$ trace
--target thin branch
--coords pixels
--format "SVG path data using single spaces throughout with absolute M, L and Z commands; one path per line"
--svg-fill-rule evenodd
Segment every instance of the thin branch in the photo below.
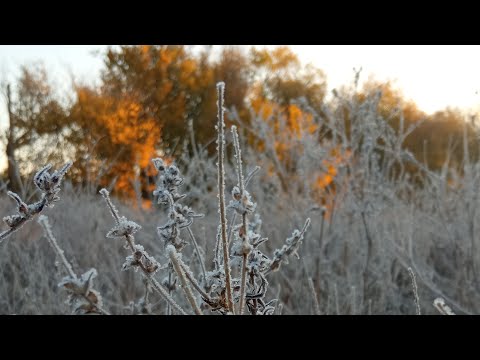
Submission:
M 185 274 L 179 262 L 177 251 L 173 245 L 168 245 L 166 250 L 172 263 L 175 270 L 180 280 L 187 299 L 190 303 L 194 311 L 198 315 L 204 315 L 200 309 L 197 304 L 189 286 L 186 280 Z
M 202 272 L 203 278 L 206 279 L 206 270 L 204 262 L 200 253 L 199 248 L 194 235 L 190 227 L 187 227 L 187 231 L 189 234 L 193 244 L 198 257 Z
M 312 279 L 309 276 L 308 281 L 309 286 L 314 302 L 314 306 L 316 315 L 321 315 L 321 313 L 318 299 L 317 294 L 315 290 L 314 284 Z
M 48 241 L 51 246 L 61 261 L 69 276 L 73 278 L 77 278 L 77 276 L 73 270 L 72 266 L 66 258 L 63 250 L 59 246 L 51 230 L 50 223 L 49 225 L 48 216 L 42 215 L 38 218 L 38 222 L 43 226 Z
M 159 282 L 151 276 L 151 275 L 140 262 L 140 267 L 145 277 L 151 284 L 154 289 L 179 313 L 183 315 L 187 315 L 185 311 L 181 308 Z M 108 190 L 104 188 L 100 190 L 100 194 L 102 195 L 106 202 L 114 218 L 118 224 L 120 220 L 117 210 L 111 201 Z M 135 254 L 135 250 L 134 239 L 133 235 L 128 234 L 124 236 L 126 240 L 133 255 Z
M 224 149 L 225 145 L 224 126 L 225 128 L 224 119 L 224 99 L 225 83 L 219 82 L 217 85 L 217 92 L 218 100 L 217 104 L 218 112 L 217 116 L 218 118 L 218 123 L 217 127 L 218 135 L 217 145 L 218 155 L 218 160 L 217 164 L 218 172 L 218 188 L 219 210 L 221 229 L 221 235 L 223 251 L 224 268 L 226 280 L 226 288 L 227 306 L 229 311 L 234 315 L 233 299 L 231 281 L 231 274 L 229 260 L 229 254 L 227 234 L 227 225 L 225 201 L 225 178 L 224 161 L 225 153 Z
M 413 271 L 413 270 L 410 266 L 408 269 L 409 274 L 411 278 L 412 284 L 412 288 L 414 296 L 416 308 L 416 313 L 417 315 L 421 315 L 421 311 L 419 299 L 418 290 L 415 274 Z
M 251 245 L 249 244 L 247 211 L 244 209 L 242 213 L 242 229 L 241 233 L 242 239 L 242 257 L 241 280 L 240 290 L 239 313 L 241 316 L 243 313 L 246 301 L 246 286 L 247 264 L 248 256 L 251 251 Z M 245 188 L 242 165 L 241 150 L 239 144 L 239 140 L 236 126 L 232 126 L 232 133 L 235 152 L 235 156 L 237 161 L 236 171 L 237 169 L 238 182 L 240 189 L 240 200 L 243 205 L 245 193 Z

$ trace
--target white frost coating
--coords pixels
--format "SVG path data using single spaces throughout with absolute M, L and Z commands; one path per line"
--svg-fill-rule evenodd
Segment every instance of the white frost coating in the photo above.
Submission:
M 177 202 L 187 196 L 179 193 L 179 187 L 185 182 L 178 168 L 174 165 L 167 166 L 162 159 L 158 158 L 152 160 L 156 169 L 159 171 L 160 177 L 156 188 L 153 192 L 153 195 L 158 197 L 157 203 L 168 205 L 169 210 L 167 223 L 157 228 L 158 234 L 166 245 L 170 244 L 175 246 L 177 251 L 181 251 L 187 243 L 179 237 L 180 229 L 187 228 L 193 223 L 194 218 L 204 217 L 202 214 L 196 214 L 190 207 L 181 205 Z
M 122 267 L 122 272 L 132 268 L 136 271 L 141 268 L 144 273 L 151 275 L 155 274 L 161 267 L 154 257 L 150 256 L 144 249 L 142 245 L 136 244 L 134 246 L 134 251 L 132 255 L 127 256 L 125 261 Z
M 64 176 L 68 170 L 72 165 L 71 161 L 66 164 L 59 170 L 56 171 L 51 174 L 47 171 L 53 166 L 50 164 L 46 165 L 39 171 L 38 171 L 34 177 L 34 183 L 38 189 L 42 191 L 43 195 L 47 200 L 46 206 L 53 207 L 55 202 L 59 200 L 59 196 L 57 195 L 60 190 L 60 184 Z
M 47 216 L 40 215 L 38 221 L 44 229 L 45 234 L 51 246 L 64 267 L 68 275 L 61 280 L 58 284 L 58 286 L 63 288 L 67 291 L 68 297 L 67 301 L 73 309 L 73 313 L 79 314 L 96 313 L 102 313 L 108 315 L 109 313 L 103 309 L 102 298 L 99 293 L 99 292 L 93 289 L 93 280 L 97 275 L 96 269 L 92 268 L 80 276 L 80 279 L 75 273 L 71 265 L 66 258 L 63 251 L 58 244 L 49 224 Z
M 119 220 L 118 224 L 111 229 L 106 235 L 107 238 L 112 238 L 121 237 L 134 234 L 139 230 L 141 229 L 141 226 L 136 223 L 132 221 L 127 220 L 126 218 L 122 216 Z
M 54 236 L 49 223 L 48 217 L 44 215 L 40 215 L 37 221 L 41 224 L 44 229 L 45 234 L 51 246 L 60 260 L 71 278 L 76 278 L 76 274 L 74 272 L 70 263 L 66 258 L 63 251 L 58 244 Z
M 234 209 L 237 213 L 241 215 L 246 214 L 250 214 L 254 212 L 257 204 L 252 201 L 251 196 L 248 191 L 244 190 L 242 196 L 241 190 L 236 185 L 232 190 L 232 194 L 233 200 L 230 201 L 228 208 Z
M 108 190 L 104 188 L 102 188 L 99 192 L 105 200 L 113 217 L 115 220 L 116 224 L 119 224 L 120 218 L 118 211 L 110 199 Z
M 237 130 L 237 128 L 234 124 L 231 128 L 232 133 L 235 152 L 235 157 L 237 161 L 237 168 L 238 182 L 240 189 L 240 194 L 243 194 L 245 191 L 245 183 L 243 173 L 243 166 L 241 154 L 241 149 L 239 143 L 239 138 Z
M 411 279 L 412 283 L 412 288 L 413 290 L 416 307 L 416 313 L 417 315 L 421 315 L 420 301 L 419 300 L 418 289 L 415 274 L 413 271 L 413 270 L 410 266 L 408 269 Z
M 114 227 L 112 231 L 117 229 L 121 232 L 128 232 L 123 236 L 126 238 L 128 247 L 132 251 L 131 255 L 127 257 L 125 263 L 121 266 L 125 270 L 133 267 L 136 269 L 141 269 L 145 279 L 177 312 L 183 315 L 186 315 L 185 311 L 179 306 L 166 290 L 153 276 L 160 268 L 159 263 L 151 256 L 147 253 L 141 245 L 134 244 L 134 238 L 133 234 L 129 233 L 138 230 L 132 223 L 138 226 L 138 224 L 129 221 L 124 217 L 120 218 L 118 212 L 111 202 L 108 191 L 105 189 L 101 189 L 100 193 L 104 198 L 111 211 L 112 214 L 119 226 Z
M 443 315 L 456 315 L 452 310 L 445 302 L 443 298 L 436 298 L 433 303 L 436 309 Z
M 199 315 L 203 315 L 202 311 L 199 308 L 188 284 L 185 273 L 180 264 L 181 260 L 177 251 L 173 245 L 167 245 L 166 251 L 169 257 L 175 271 L 177 275 L 180 280 L 182 289 L 183 289 L 187 299 L 191 305 L 193 310 L 194 310 L 195 314 Z
M 66 172 L 71 166 L 73 162 L 69 162 L 60 169 L 49 175 L 48 171 L 51 167 L 51 165 L 44 166 L 41 170 L 36 173 L 33 180 L 37 188 L 42 191 L 41 199 L 34 203 L 27 205 L 17 194 L 8 190 L 7 195 L 13 199 L 17 204 L 17 214 L 6 216 L 2 219 L 9 227 L 9 229 L 0 233 L 0 242 L 22 227 L 26 222 L 31 220 L 34 216 L 38 214 L 46 207 L 53 207 L 55 202 L 59 200 L 60 184 Z
M 100 312 L 105 312 L 101 310 L 103 306 L 103 301 L 98 291 L 93 289 L 93 280 L 97 275 L 96 269 L 92 268 L 79 277 L 81 278 L 69 276 L 65 277 L 59 282 L 58 286 L 64 288 L 69 295 L 68 302 L 72 307 L 74 313 L 81 314 Z
M 225 128 L 224 117 L 224 97 L 225 83 L 219 82 L 217 85 L 217 95 L 218 99 L 217 103 L 218 131 L 217 147 L 218 153 L 218 160 L 217 167 L 218 171 L 217 178 L 219 206 L 219 212 L 221 228 L 221 238 L 223 253 L 224 270 L 226 278 L 226 293 L 228 310 L 232 313 L 234 313 L 233 302 L 233 296 L 231 282 L 227 233 L 227 224 L 225 204 L 225 178 L 224 161 L 225 153 L 224 149 L 225 145 L 224 126 Z
M 278 271 L 282 262 L 288 263 L 288 259 L 287 256 L 294 254 L 298 258 L 299 256 L 297 251 L 303 239 L 304 235 L 310 224 L 311 221 L 309 217 L 305 223 L 304 228 L 300 231 L 295 229 L 291 237 L 286 240 L 286 244 L 280 249 L 275 250 L 274 253 L 273 259 L 270 265 L 270 271 Z

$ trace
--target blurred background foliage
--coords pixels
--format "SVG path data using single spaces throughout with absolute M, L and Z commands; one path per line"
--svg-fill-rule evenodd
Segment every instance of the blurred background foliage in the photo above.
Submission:
M 164 156 L 174 160 L 185 150 L 184 139 L 192 140 L 211 155 L 215 150 L 214 122 L 216 117 L 215 84 L 219 81 L 226 81 L 227 123 L 232 123 L 232 113 L 247 125 L 253 116 L 260 115 L 275 133 L 275 151 L 284 173 L 279 177 L 285 189 L 289 176 L 295 176 L 298 147 L 292 148 L 290 137 L 300 138 L 306 134 L 318 134 L 318 143 L 336 136 L 327 129 L 317 129 L 326 113 L 342 114 L 348 136 L 351 109 L 340 98 L 352 98 L 361 103 L 370 94 L 378 92 L 380 97 L 377 112 L 397 131 L 415 127 L 402 144 L 417 160 L 432 170 L 440 170 L 448 158 L 449 165 L 460 170 L 464 157 L 463 137 L 467 135 L 470 160 L 478 158 L 478 142 L 473 119 L 466 122 L 464 114 L 458 109 L 449 108 L 428 116 L 411 101 L 407 101 L 391 83 L 383 83 L 370 79 L 361 87 L 337 89 L 332 100 L 326 101 L 327 78 L 322 70 L 310 65 L 304 66 L 288 47 L 279 47 L 272 50 L 252 48 L 248 53 L 237 47 L 225 47 L 214 56 L 209 45 L 196 52 L 187 46 L 157 45 L 111 47 L 102 54 L 104 65 L 99 86 L 74 85 L 74 98 L 61 102 L 42 65 L 22 67 L 21 75 L 15 83 L 1 85 L 9 114 L 9 128 L 2 138 L 9 164 L 2 177 L 12 190 L 19 192 L 23 182 L 40 163 L 51 162 L 58 165 L 68 158 L 76 161 L 70 175 L 74 184 L 85 187 L 113 187 L 117 196 L 133 199 L 139 191 L 147 204 L 152 187 L 153 170 L 149 162 L 152 157 Z M 354 149 L 337 149 L 337 159 L 324 164 L 329 170 L 319 175 L 316 183 L 319 189 L 324 189 L 333 183 L 337 167 L 344 157 L 355 156 Z M 256 146 L 258 151 L 266 151 L 264 141 L 251 132 L 245 132 L 250 144 Z M 419 169 L 410 164 L 406 170 L 413 174 Z M 286 118 L 286 126 L 278 125 L 281 118 Z

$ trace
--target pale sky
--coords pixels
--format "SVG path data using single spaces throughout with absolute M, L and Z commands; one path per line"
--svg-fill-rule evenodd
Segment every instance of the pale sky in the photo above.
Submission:
M 329 90 L 352 82 L 354 73 L 353 68 L 363 68 L 361 79 L 366 80 L 371 73 L 379 80 L 394 80 L 397 87 L 401 89 L 406 98 L 414 100 L 421 109 L 429 113 L 451 106 L 476 111 L 480 110 L 480 45 L 471 46 L 457 45 L 449 46 L 417 45 L 413 46 L 401 45 L 367 45 L 289 45 L 303 63 L 312 63 L 326 73 Z M 70 85 L 69 72 L 73 73 L 76 78 L 92 83 L 98 80 L 103 61 L 101 57 L 93 53 L 105 49 L 107 45 L 36 45 L 30 46 L 0 45 L 0 79 L 5 78 L 12 80 L 18 75 L 18 66 L 40 60 L 44 62 L 47 69 L 61 89 L 68 91 Z M 0 106 L 0 129 L 4 128 L 6 121 L 4 100 L 2 96 Z M 4 157 L 0 155 L 0 170 L 4 165 Z

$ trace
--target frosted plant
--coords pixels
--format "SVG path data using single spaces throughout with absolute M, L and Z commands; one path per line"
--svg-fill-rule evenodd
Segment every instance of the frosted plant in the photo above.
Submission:
M 179 169 L 174 165 L 166 166 L 161 158 L 157 158 L 152 160 L 155 167 L 159 172 L 160 176 L 158 187 L 153 191 L 153 195 L 158 197 L 157 203 L 161 204 L 165 204 L 169 206 L 168 218 L 168 222 L 158 228 L 158 233 L 161 239 L 164 240 L 166 246 L 170 244 L 174 246 L 177 251 L 181 251 L 187 243 L 179 237 L 180 230 L 184 228 L 189 228 L 195 218 L 203 217 L 203 214 L 196 214 L 190 207 L 181 205 L 177 202 L 185 197 L 185 194 L 181 195 L 178 188 L 184 183 L 184 179 L 182 178 Z M 189 232 L 193 240 L 193 235 Z
M 93 268 L 78 277 L 74 271 L 70 263 L 66 258 L 63 251 L 59 246 L 57 241 L 52 232 L 47 216 L 40 214 L 38 221 L 44 229 L 44 232 L 50 245 L 59 259 L 65 270 L 68 275 L 59 282 L 58 286 L 64 288 L 68 295 L 68 303 L 72 308 L 74 314 L 110 314 L 102 308 L 103 306 L 102 298 L 98 291 L 93 289 L 93 280 L 97 275 L 97 271 Z
M 217 87 L 219 94 L 219 116 L 217 149 L 219 154 L 218 165 L 219 210 L 220 216 L 220 223 L 217 233 L 217 243 L 215 255 L 215 269 L 207 274 L 204 286 L 209 298 L 203 297 L 206 302 L 215 310 L 224 314 L 229 313 L 243 314 L 246 303 L 250 314 L 258 315 L 263 314 L 273 314 L 275 299 L 267 302 L 264 300 L 268 287 L 266 276 L 270 271 L 278 269 L 282 261 L 286 261 L 286 257 L 297 252 L 311 219 L 307 219 L 302 231 L 296 230 L 292 236 L 280 250 L 275 251 L 273 261 L 259 250 L 259 246 L 268 240 L 260 235 L 261 220 L 258 214 L 253 214 L 257 207 L 246 188 L 249 180 L 259 170 L 257 166 L 248 177 L 244 180 L 242 158 L 237 129 L 234 125 L 232 131 L 236 162 L 237 180 L 237 185 L 233 187 L 231 200 L 227 208 L 235 210 L 234 215 L 239 214 L 242 218 L 241 224 L 235 225 L 235 215 L 232 219 L 229 238 L 233 235 L 233 242 L 231 251 L 227 248 L 230 241 L 226 241 L 226 219 L 222 210 L 224 203 L 223 190 L 224 192 L 223 155 L 224 136 L 223 131 L 223 94 L 224 86 L 221 82 Z M 228 275 L 232 269 L 238 268 L 240 272 L 240 278 L 233 278 L 229 281 Z M 238 303 L 238 311 L 231 311 L 228 294 L 230 290 L 232 303 Z M 219 248 L 223 248 L 223 267 L 220 266 L 222 258 L 217 255 Z M 253 219 L 250 224 L 247 217 L 253 215 Z
M 21 199 L 19 195 L 13 192 L 9 191 L 7 193 L 17 204 L 17 214 L 4 217 L 3 220 L 10 228 L 0 234 L 0 242 L 22 227 L 27 222 L 40 213 L 46 207 L 53 207 L 55 202 L 59 200 L 60 185 L 63 178 L 66 173 L 73 163 L 68 161 L 61 169 L 50 174 L 49 171 L 53 165 L 49 164 L 45 166 L 36 173 L 33 179 L 34 184 L 42 193 L 40 200 L 34 203 L 28 205 Z
M 314 306 L 316 316 L 317 315 L 321 315 L 320 307 L 319 305 L 318 298 L 313 281 L 309 276 L 308 281 L 309 287 L 312 294 L 312 297 L 314 301 Z
M 261 221 L 257 213 L 253 221 L 248 224 L 248 235 L 250 250 L 245 258 L 245 255 L 243 239 L 240 237 L 242 226 L 235 226 L 235 240 L 232 249 L 232 266 L 240 266 L 240 262 L 235 259 L 242 259 L 242 269 L 248 279 L 245 289 L 245 294 L 246 304 L 250 314 L 254 315 L 269 314 L 273 314 L 275 309 L 273 305 L 278 299 L 274 299 L 266 302 L 264 298 L 268 289 L 268 283 L 266 276 L 270 273 L 278 270 L 282 262 L 288 263 L 287 257 L 292 254 L 298 255 L 296 252 L 310 223 L 310 219 L 307 219 L 302 231 L 295 230 L 292 236 L 286 240 L 286 244 L 281 249 L 273 251 L 275 252 L 272 260 L 258 248 L 268 240 L 259 234 Z M 244 263 L 243 259 L 247 258 Z
M 242 217 L 242 223 L 235 235 L 241 238 L 241 243 L 237 248 L 234 254 L 242 257 L 241 279 L 239 309 L 239 314 L 242 315 L 245 307 L 246 285 L 248 256 L 252 250 L 252 247 L 249 240 L 248 221 L 247 214 L 251 214 L 254 210 L 256 206 L 252 201 L 250 196 L 245 187 L 245 182 L 243 174 L 241 152 L 238 136 L 237 129 L 234 125 L 232 128 L 233 141 L 235 150 L 235 155 L 237 163 L 238 186 L 234 187 L 232 191 L 233 200 L 229 206 L 237 211 Z
M 232 285 L 229 260 L 229 252 L 227 234 L 227 225 L 225 199 L 225 172 L 224 168 L 225 148 L 225 139 L 224 130 L 225 126 L 224 117 L 224 105 L 225 83 L 220 81 L 217 85 L 217 112 L 218 123 L 216 128 L 218 133 L 217 144 L 218 159 L 217 166 L 217 175 L 218 197 L 220 224 L 220 233 L 221 245 L 223 252 L 223 261 L 226 285 L 226 297 L 228 309 L 230 313 L 234 314 Z
M 144 296 L 142 297 L 136 302 L 131 301 L 127 309 L 134 315 L 153 315 L 153 305 L 150 300 L 150 295 L 153 291 L 152 287 L 149 283 L 148 280 L 144 279 L 145 291 Z
M 47 165 L 38 172 L 36 174 L 34 177 L 34 183 L 38 189 L 42 192 L 42 198 L 46 198 L 46 206 L 53 207 L 55 202 L 59 200 L 58 194 L 60 190 L 60 184 L 64 176 L 73 163 L 68 161 L 60 170 L 54 171 L 51 175 L 48 171 L 51 169 L 52 165 L 50 164 Z
M 418 288 L 415 275 L 412 268 L 410 266 L 408 269 L 409 274 L 411 278 L 412 284 L 412 288 L 414 296 L 416 308 L 416 313 L 417 315 L 421 315 L 420 301 L 419 302 Z
M 121 217 L 118 222 L 117 225 L 112 228 L 106 235 L 107 238 L 111 238 L 122 237 L 135 234 L 137 231 L 141 229 L 141 226 L 132 221 L 128 221 L 125 217 Z
M 166 250 L 172 264 L 178 277 L 179 277 L 181 284 L 186 296 L 192 307 L 196 315 L 201 315 L 203 314 L 197 304 L 187 281 L 185 271 L 182 267 L 180 261 L 180 257 L 177 251 L 173 245 L 168 245 Z
M 167 223 L 157 228 L 158 235 L 164 242 L 166 248 L 173 246 L 177 252 L 181 252 L 188 243 L 180 237 L 180 230 L 186 229 L 193 244 L 202 269 L 203 277 L 205 278 L 206 271 L 199 248 L 194 235 L 190 228 L 195 218 L 203 217 L 203 214 L 198 214 L 189 207 L 177 203 L 187 196 L 179 193 L 179 187 L 184 184 L 184 179 L 181 175 L 179 169 L 174 165 L 167 166 L 161 158 L 152 159 L 152 161 L 160 176 L 157 187 L 153 192 L 153 195 L 158 197 L 157 202 L 168 206 Z M 195 312 L 198 314 L 200 310 L 192 301 L 191 294 L 184 283 L 185 277 L 182 269 L 175 265 L 176 256 L 172 253 L 168 256 L 170 260 L 168 265 L 169 269 L 169 274 L 164 284 L 171 294 L 174 291 L 176 278 L 172 277 L 174 269 L 181 281 L 182 288 L 186 291 L 187 298 L 192 305 Z
M 156 291 L 166 300 L 168 304 L 180 314 L 185 315 L 186 313 L 175 301 L 169 294 L 169 293 L 154 277 L 155 273 L 161 268 L 160 264 L 156 261 L 154 257 L 150 256 L 141 245 L 135 244 L 135 240 L 133 234 L 140 229 L 140 225 L 128 220 L 124 217 L 120 217 L 118 211 L 111 201 L 108 191 L 104 188 L 100 190 L 100 192 L 106 202 L 115 221 L 115 226 L 107 234 L 107 236 L 114 237 L 120 236 L 126 239 L 125 247 L 131 249 L 131 255 L 127 256 L 125 262 L 122 266 L 122 270 L 127 270 L 131 268 L 135 270 L 141 270 L 143 277 L 152 287 Z
M 122 266 L 122 270 L 125 271 L 133 268 L 135 272 L 140 269 L 147 274 L 155 274 L 160 268 L 160 264 L 156 262 L 156 260 L 146 252 L 142 246 L 138 244 L 134 244 L 133 248 L 134 248 L 132 255 L 126 257 L 124 264 Z
M 59 282 L 58 286 L 64 288 L 67 292 L 69 296 L 68 303 L 72 306 L 74 314 L 87 314 L 98 313 L 109 314 L 102 310 L 101 311 L 103 305 L 102 298 L 98 292 L 92 288 L 93 284 L 93 279 L 97 276 L 97 272 L 93 267 L 79 277 L 70 275 L 65 277 Z
M 436 309 L 443 315 L 456 315 L 452 310 L 445 302 L 443 298 L 436 298 L 433 303 Z
M 181 252 L 187 243 L 179 237 L 182 229 L 188 230 L 200 260 L 201 256 L 190 228 L 194 218 L 199 217 L 191 208 L 177 203 L 186 196 L 180 194 L 178 188 L 184 183 L 184 179 L 175 165 L 166 166 L 162 159 L 154 159 L 153 162 L 160 174 L 159 184 L 153 193 L 158 198 L 158 202 L 169 206 L 168 219 L 166 224 L 158 228 L 158 233 L 165 243 L 167 256 L 170 260 L 169 268 L 174 270 L 187 299 L 196 314 L 203 314 L 192 291 L 196 290 L 205 304 L 213 311 L 217 311 L 223 314 L 243 314 L 246 305 L 250 314 L 273 314 L 275 299 L 268 302 L 264 300 L 268 287 L 267 274 L 273 270 L 278 270 L 281 262 L 286 262 L 289 255 L 296 254 L 310 222 L 309 218 L 301 231 L 297 230 L 282 248 L 275 251 L 273 261 L 257 248 L 267 240 L 259 234 L 261 223 L 258 214 L 254 214 L 256 206 L 246 188 L 247 183 L 260 167 L 255 168 L 245 180 L 243 173 L 243 167 L 241 151 L 236 127 L 232 127 L 233 142 L 235 151 L 237 178 L 237 184 L 232 191 L 232 199 L 227 207 L 242 217 L 241 224 L 235 225 L 236 216 L 232 217 L 230 234 L 227 239 L 227 230 L 225 198 L 225 168 L 224 159 L 225 147 L 223 109 L 224 84 L 220 82 L 217 86 L 218 96 L 218 121 L 217 128 L 218 134 L 217 145 L 218 159 L 217 166 L 219 222 L 214 258 L 214 269 L 208 272 L 202 267 L 203 275 L 200 282 L 196 280 L 188 265 L 183 261 Z M 170 274 L 163 282 L 167 288 L 173 283 Z M 240 271 L 239 278 L 232 278 L 232 269 Z M 234 237 L 230 252 L 230 236 Z M 253 215 L 252 223 L 248 222 L 248 217 Z M 234 304 L 238 304 L 238 308 L 234 309 Z M 218 255 L 222 251 L 223 256 Z
M 288 263 L 288 256 L 292 254 L 299 258 L 297 251 L 310 224 L 310 219 L 307 219 L 301 231 L 295 230 L 292 235 L 286 240 L 286 244 L 280 249 L 275 250 L 273 258 L 266 273 L 278 271 L 282 262 Z

